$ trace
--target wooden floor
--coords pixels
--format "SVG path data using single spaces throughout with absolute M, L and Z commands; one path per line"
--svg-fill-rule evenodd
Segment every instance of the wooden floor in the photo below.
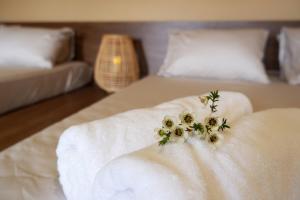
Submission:
M 59 121 L 68 116 L 82 109 L 103 98 L 108 95 L 106 92 L 100 89 L 94 84 L 89 85 L 75 91 L 46 100 L 17 110 L 0 116 L 0 150 L 2 150 L 33 134 L 54 123 Z

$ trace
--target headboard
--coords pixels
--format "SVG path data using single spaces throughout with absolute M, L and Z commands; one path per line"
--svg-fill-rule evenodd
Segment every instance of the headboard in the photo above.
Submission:
M 127 34 L 133 38 L 138 56 L 141 69 L 141 74 L 143 75 L 156 73 L 163 61 L 166 51 L 168 40 L 168 33 L 174 30 L 188 30 L 193 29 L 216 28 L 264 28 L 270 31 L 270 35 L 267 44 L 264 62 L 266 66 L 267 70 L 278 70 L 278 44 L 276 37 L 282 26 L 295 27 L 300 27 L 300 21 L 249 21 L 227 22 L 187 22 L 181 21 L 183 22 L 69 22 L 29 23 L 8 23 L 11 24 L 18 24 L 26 26 L 33 26 L 53 28 L 66 26 L 74 29 L 76 33 L 76 60 L 84 60 L 93 66 L 101 39 L 102 35 L 106 33 L 112 33 Z

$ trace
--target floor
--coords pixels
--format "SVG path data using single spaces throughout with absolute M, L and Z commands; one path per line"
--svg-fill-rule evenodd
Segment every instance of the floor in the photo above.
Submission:
M 17 110 L 0 116 L 0 151 L 35 133 L 47 127 L 52 124 L 57 122 L 70 115 L 82 109 L 107 96 L 109 94 L 92 84 L 89 85 L 75 91 L 46 100 Z

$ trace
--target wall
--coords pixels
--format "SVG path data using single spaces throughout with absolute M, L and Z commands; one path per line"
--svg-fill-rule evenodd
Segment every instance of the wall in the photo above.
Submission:
M 163 0 L 74 0 L 0 0 L 0 21 L 141 21 L 190 20 L 300 20 L 300 0 Z

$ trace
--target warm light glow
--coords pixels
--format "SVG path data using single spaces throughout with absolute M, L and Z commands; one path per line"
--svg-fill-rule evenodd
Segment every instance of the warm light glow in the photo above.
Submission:
M 113 64 L 118 65 L 122 64 L 121 63 L 121 56 L 114 56 L 113 59 Z

